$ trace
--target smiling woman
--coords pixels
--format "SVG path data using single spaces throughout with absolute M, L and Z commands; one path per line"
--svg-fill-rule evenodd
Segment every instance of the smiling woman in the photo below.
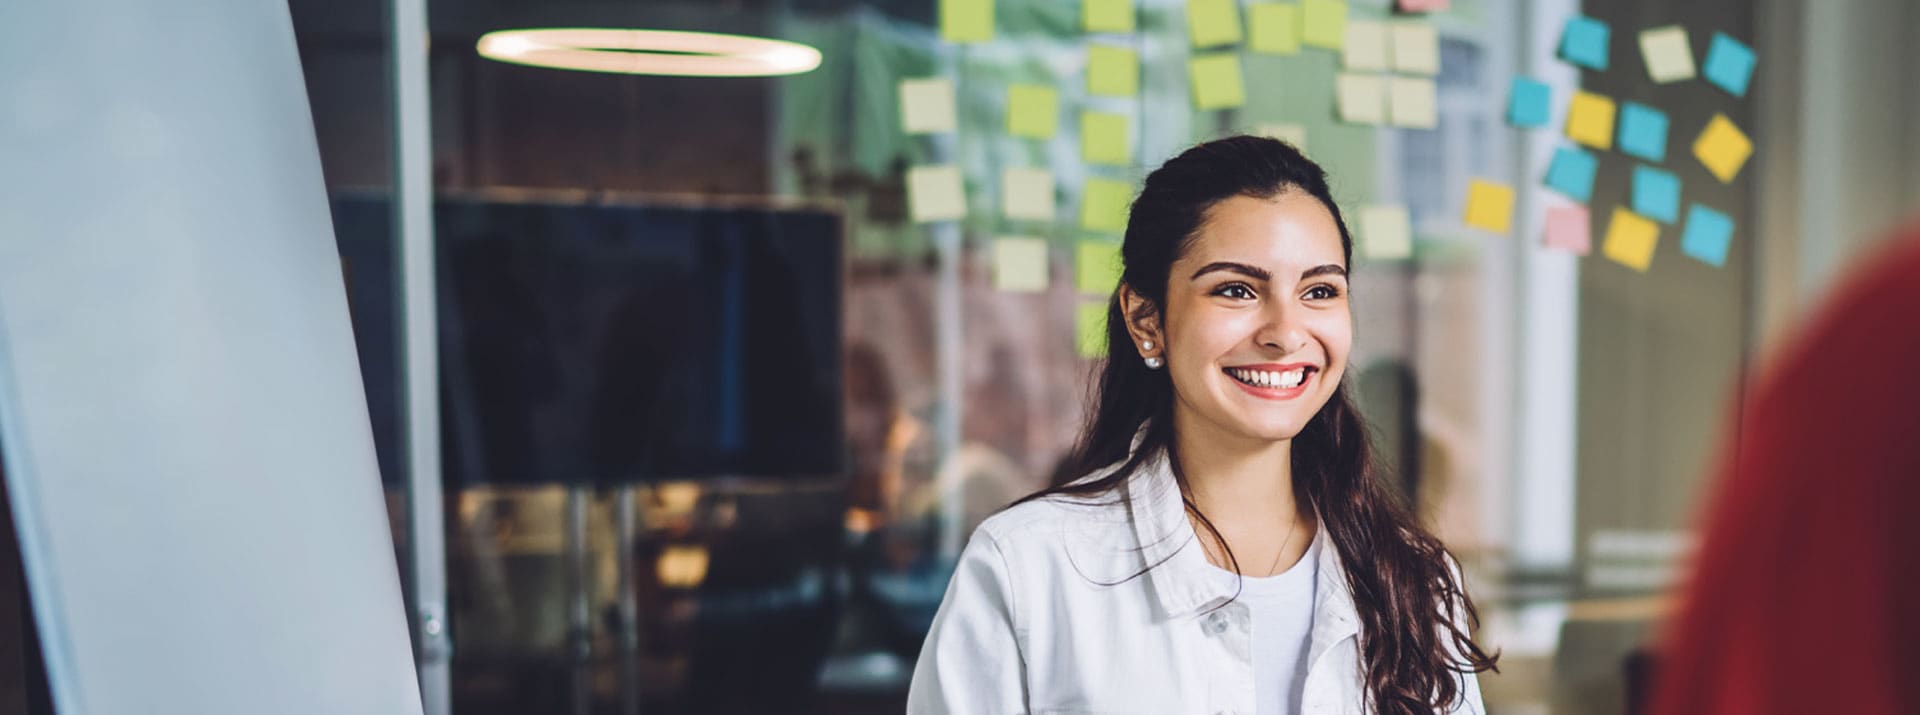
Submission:
M 1478 616 L 1446 548 L 1422 530 L 1374 468 L 1365 428 L 1342 382 L 1354 338 L 1347 277 L 1353 244 L 1320 167 L 1280 140 L 1242 136 L 1196 145 L 1153 172 L 1131 210 L 1122 252 L 1124 275 L 1108 307 L 1108 359 L 1099 375 L 1091 421 L 1072 457 L 1078 479 L 1026 497 L 980 524 L 964 552 L 918 661 L 909 702 L 909 712 L 1484 713 L 1475 675 L 1497 661 L 1470 638 Z M 1252 554 L 1266 568 L 1242 568 L 1235 553 Z

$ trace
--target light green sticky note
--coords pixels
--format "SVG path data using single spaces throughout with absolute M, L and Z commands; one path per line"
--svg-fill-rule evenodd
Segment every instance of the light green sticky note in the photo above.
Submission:
M 1187 16 L 1190 39 L 1195 48 L 1209 48 L 1240 42 L 1243 37 L 1236 0 L 1186 0 Z
M 1399 72 L 1431 76 L 1439 73 L 1440 67 L 1439 42 L 1436 28 L 1432 24 L 1422 23 L 1397 23 L 1392 28 L 1392 48 L 1391 52 L 1394 71 Z
M 1131 135 L 1126 115 L 1106 112 L 1084 111 L 1081 124 L 1083 160 L 1089 163 L 1123 166 L 1131 165 L 1133 159 Z
M 1026 220 L 1052 222 L 1056 218 L 1055 186 L 1052 172 L 1043 168 L 1011 167 L 1003 171 L 1001 184 L 1003 212 L 1007 218 Z
M 1136 14 L 1133 0 L 1083 0 L 1083 25 L 1086 32 L 1095 33 L 1133 33 L 1136 27 Z
M 1389 79 L 1389 94 L 1390 120 L 1393 125 L 1405 127 L 1431 129 L 1437 127 L 1437 95 L 1436 80 L 1428 77 L 1408 77 L 1394 76 Z
M 1049 280 L 1047 245 L 1043 239 L 1027 237 L 1009 237 L 996 238 L 993 247 L 994 273 L 994 285 L 999 290 L 1013 292 L 1039 292 L 1046 290 Z
M 966 211 L 963 179 L 959 167 L 948 165 L 912 167 L 908 173 L 908 196 L 910 217 L 915 223 L 955 220 L 965 217 Z
M 1042 139 L 1052 138 L 1056 133 L 1058 121 L 1058 93 L 1055 88 L 1044 85 L 1016 84 L 1009 87 L 1008 112 L 1008 131 L 1012 136 Z
M 1366 20 L 1350 20 L 1346 24 L 1343 52 L 1343 67 L 1350 71 L 1384 72 L 1390 68 L 1388 27 L 1385 23 Z
M 1107 348 L 1107 304 L 1102 302 L 1083 302 L 1077 306 L 1075 323 L 1076 351 L 1081 357 L 1097 359 L 1105 356 Z
M 1084 228 L 1115 233 L 1124 233 L 1127 224 L 1129 204 L 1131 200 L 1132 186 L 1127 183 L 1110 179 L 1090 178 L 1085 183 L 1082 198 L 1081 223 Z
M 1095 44 L 1088 47 L 1087 89 L 1089 94 L 1097 96 L 1122 97 L 1133 97 L 1139 93 L 1140 64 L 1137 51 L 1129 47 Z
M 994 0 L 939 0 L 942 39 L 951 43 L 961 43 L 984 42 L 992 39 L 994 32 Z
M 1107 240 L 1096 239 L 1079 241 L 1076 254 L 1076 289 L 1083 294 L 1108 295 L 1117 287 L 1121 274 L 1121 261 L 1120 244 Z
M 1250 30 L 1250 49 L 1255 52 L 1288 55 L 1297 54 L 1301 47 L 1301 9 L 1299 5 L 1286 3 L 1262 3 L 1249 6 L 1248 11 Z
M 1302 42 L 1307 46 L 1335 50 L 1343 49 L 1346 30 L 1347 4 L 1339 0 L 1302 0 Z
M 1189 60 L 1191 84 L 1196 108 L 1202 110 L 1213 110 L 1240 107 L 1245 103 L 1245 88 L 1238 56 L 1233 53 L 1215 53 L 1194 56 Z
M 1336 76 L 1336 97 L 1340 119 L 1350 123 L 1383 124 L 1387 117 L 1387 105 L 1388 85 L 1386 76 L 1348 73 L 1341 73 Z
M 1409 213 L 1405 206 L 1396 204 L 1364 205 L 1360 213 L 1360 223 L 1363 255 L 1376 259 L 1404 259 L 1412 256 L 1411 230 Z
M 907 134 L 945 133 L 955 131 L 957 126 L 954 87 L 950 79 L 942 78 L 902 80 L 899 89 L 903 127 Z

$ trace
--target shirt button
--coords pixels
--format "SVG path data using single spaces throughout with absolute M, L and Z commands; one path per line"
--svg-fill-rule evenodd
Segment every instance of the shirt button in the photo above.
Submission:
M 1206 618 L 1205 625 L 1206 630 L 1211 634 L 1218 635 L 1224 632 L 1228 626 L 1228 619 L 1224 613 L 1216 611 L 1212 613 Z

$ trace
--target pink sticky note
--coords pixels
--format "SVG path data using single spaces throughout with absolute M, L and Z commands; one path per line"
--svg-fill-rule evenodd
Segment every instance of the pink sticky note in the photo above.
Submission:
M 1404 12 L 1435 12 L 1449 10 L 1449 0 L 1398 0 L 1398 8 Z
M 1548 209 L 1545 220 L 1544 245 L 1584 256 L 1590 254 L 1590 213 L 1588 207 L 1577 205 L 1552 207 Z

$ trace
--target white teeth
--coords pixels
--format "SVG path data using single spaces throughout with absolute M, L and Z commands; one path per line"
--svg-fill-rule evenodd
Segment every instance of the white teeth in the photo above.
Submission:
M 1306 372 L 1306 368 L 1300 368 L 1282 373 L 1241 369 L 1232 369 L 1226 370 L 1230 376 L 1252 385 L 1264 387 L 1277 387 L 1283 389 L 1295 388 L 1303 382 Z

